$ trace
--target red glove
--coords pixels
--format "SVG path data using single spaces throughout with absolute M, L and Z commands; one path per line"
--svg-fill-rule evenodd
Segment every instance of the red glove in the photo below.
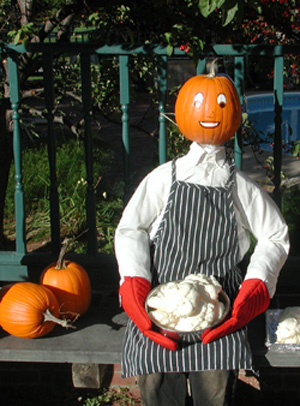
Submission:
M 139 277 L 125 277 L 124 281 L 120 287 L 119 292 L 121 299 L 121 303 L 124 310 L 129 317 L 136 325 L 143 334 L 158 344 L 170 350 L 178 350 L 179 346 L 176 342 L 161 334 L 152 330 L 152 323 L 144 307 L 146 298 L 151 289 L 151 285 L 150 282 L 143 278 Z
M 203 343 L 205 344 L 230 334 L 241 328 L 247 324 L 258 315 L 263 312 L 268 308 L 270 301 L 270 297 L 269 292 L 265 284 L 259 279 L 250 279 L 244 281 L 241 285 L 241 287 L 235 300 L 234 300 L 231 317 L 219 326 L 213 329 L 209 329 L 205 330 L 201 337 Z

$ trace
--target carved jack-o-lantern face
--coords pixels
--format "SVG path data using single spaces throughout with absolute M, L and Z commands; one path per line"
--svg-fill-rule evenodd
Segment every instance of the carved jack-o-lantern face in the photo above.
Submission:
M 239 127 L 241 123 L 241 107 L 238 94 L 233 82 L 228 78 L 224 76 L 198 75 L 188 80 L 182 87 L 178 95 L 175 106 L 175 118 L 180 131 L 187 139 L 204 144 L 213 144 L 217 145 L 223 143 L 232 137 Z

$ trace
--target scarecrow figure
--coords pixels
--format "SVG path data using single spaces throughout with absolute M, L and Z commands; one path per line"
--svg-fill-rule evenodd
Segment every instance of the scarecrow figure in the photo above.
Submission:
M 115 234 L 115 250 L 120 272 L 120 301 L 129 319 L 124 341 L 122 363 L 123 377 L 138 376 L 143 404 L 147 406 L 182 406 L 186 404 L 188 389 L 191 394 L 194 406 L 220 406 L 225 404 L 226 389 L 231 371 L 252 370 L 252 359 L 246 333 L 246 325 L 269 306 L 270 299 L 274 294 L 279 273 L 288 255 L 289 243 L 287 226 L 277 206 L 265 191 L 240 170 L 227 157 L 223 143 L 234 135 L 241 123 L 241 106 L 236 89 L 230 78 L 224 75 L 215 75 L 213 68 L 210 74 L 192 77 L 182 87 L 177 98 L 175 108 L 175 119 L 182 134 L 188 139 L 193 141 L 187 154 L 157 167 L 140 184 L 125 209 Z M 231 311 L 228 318 L 217 327 L 206 329 L 195 343 L 180 343 L 156 331 L 145 310 L 145 299 L 152 288 L 159 284 L 182 279 L 192 273 L 214 274 L 231 300 Z M 244 276 L 239 266 L 249 249 L 251 233 L 257 241 Z

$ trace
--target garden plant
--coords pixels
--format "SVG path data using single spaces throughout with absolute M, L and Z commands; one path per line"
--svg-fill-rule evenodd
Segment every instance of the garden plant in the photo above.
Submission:
M 300 30 L 300 9 L 297 0 L 218 0 L 182 1 L 168 0 L 140 1 L 130 0 L 124 1 L 114 0 L 108 4 L 94 0 L 21 0 L 15 1 L 3 0 L 0 5 L 1 41 L 25 47 L 32 42 L 44 42 L 50 38 L 58 42 L 65 42 L 80 36 L 82 31 L 88 32 L 89 41 L 102 45 L 106 43 L 159 44 L 167 46 L 169 57 L 179 47 L 196 65 L 199 59 L 199 53 L 207 43 L 276 44 L 297 44 Z M 86 228 L 85 204 L 87 183 L 84 161 L 84 134 L 81 115 L 77 110 L 82 100 L 78 59 L 67 56 L 55 59 L 55 99 L 54 120 L 56 125 L 58 189 L 60 201 L 61 234 L 72 239 L 72 250 L 79 252 L 87 251 L 84 239 Z M 44 91 L 40 73 L 42 62 L 40 56 L 28 52 L 20 56 L 21 117 L 23 152 L 23 180 L 25 195 L 27 248 L 47 250 L 50 237 L 49 178 L 48 155 L 45 136 L 37 122 L 44 119 L 43 100 Z M 122 183 L 104 182 L 113 161 L 114 153 L 101 138 L 101 117 L 116 123 L 120 123 L 121 112 L 119 107 L 118 60 L 99 59 L 92 66 L 92 107 L 95 181 L 94 188 L 96 201 L 98 248 L 100 252 L 113 253 L 114 230 L 119 220 L 124 204 L 124 188 Z M 4 54 L 1 60 L 0 119 L 1 128 L 0 139 L 1 144 L 0 157 L 2 164 L 0 170 L 0 248 L 14 243 L 14 168 L 12 164 L 12 135 L 11 112 L 8 100 L 9 92 L 7 85 L 7 60 Z M 137 89 L 147 90 L 153 97 L 153 102 L 157 104 L 155 83 L 156 61 L 145 58 L 136 59 L 131 62 L 130 71 L 133 98 Z M 127 391 L 105 391 L 92 394 L 76 396 L 64 401 L 66 405 L 94 406 L 109 405 L 139 405 L 140 401 L 131 397 Z M 249 69 L 245 78 L 245 85 L 254 89 L 269 90 L 273 79 L 272 67 L 266 57 L 261 57 L 259 61 L 249 60 Z M 286 190 L 283 196 L 282 209 L 294 241 L 300 241 L 298 234 L 300 222 L 299 204 L 300 194 L 297 186 Z M 189 143 L 179 132 L 177 126 L 171 123 L 168 126 L 168 154 L 170 158 L 187 150 Z M 299 84 L 299 56 L 289 55 L 285 68 L 284 89 L 295 89 Z M 260 136 L 244 114 L 243 121 L 243 138 L 259 155 Z M 46 404 L 48 395 L 37 401 L 39 405 Z M 294 146 L 294 155 L 299 155 L 299 141 Z M 299 254 L 299 246 L 294 244 L 292 254 Z M 272 178 L 272 163 L 268 168 L 268 173 Z M 66 113 L 65 107 L 66 101 L 70 107 Z

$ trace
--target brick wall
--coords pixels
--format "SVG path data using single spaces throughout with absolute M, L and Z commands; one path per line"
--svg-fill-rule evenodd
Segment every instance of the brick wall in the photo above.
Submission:
M 124 387 L 128 388 L 130 392 L 133 396 L 138 397 L 140 396 L 140 393 L 138 385 L 138 380 L 136 377 L 122 378 L 121 375 L 121 366 L 120 364 L 116 364 L 111 366 L 112 376 L 111 375 L 110 387 L 114 388 L 115 387 Z

